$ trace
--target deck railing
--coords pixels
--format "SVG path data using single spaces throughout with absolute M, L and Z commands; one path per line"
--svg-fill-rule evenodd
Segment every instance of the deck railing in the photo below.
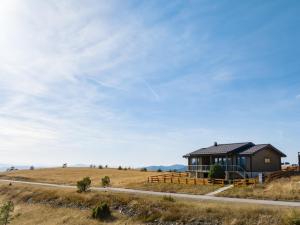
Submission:
M 207 172 L 208 172 L 213 165 L 188 165 L 188 170 L 190 171 Z M 240 165 L 220 165 L 225 171 L 232 172 L 245 172 L 245 168 L 244 170 Z

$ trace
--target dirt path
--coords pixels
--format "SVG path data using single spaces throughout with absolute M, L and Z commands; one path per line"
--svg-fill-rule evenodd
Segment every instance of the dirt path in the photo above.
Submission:
M 208 196 L 215 196 L 215 195 L 231 188 L 233 188 L 233 185 L 227 185 L 229 186 L 225 186 L 216 190 L 216 191 L 211 192 L 206 194 Z
M 122 188 L 115 188 L 111 187 L 105 188 L 97 187 L 93 187 L 90 189 L 97 191 L 105 191 L 116 192 L 136 194 L 146 195 L 161 196 L 169 195 L 175 198 L 179 198 L 189 200 L 187 199 L 194 200 L 205 200 L 214 201 L 227 202 L 242 203 L 251 204 L 270 205 L 275 206 L 296 207 L 300 207 L 300 202 L 279 201 L 267 200 L 247 199 L 237 198 L 219 197 L 207 195 L 199 195 L 187 194 L 173 193 L 146 191 L 130 189 Z M 0 179 L 0 182 L 7 183 L 16 183 L 32 185 L 37 186 L 42 186 L 60 188 L 76 189 L 76 186 L 69 185 L 65 185 L 46 183 L 19 181 L 8 180 Z

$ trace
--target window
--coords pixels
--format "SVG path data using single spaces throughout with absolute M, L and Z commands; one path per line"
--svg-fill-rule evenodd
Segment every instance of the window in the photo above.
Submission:
M 191 158 L 191 165 L 197 165 L 197 158 Z
M 270 158 L 265 158 L 265 164 L 269 164 L 271 162 Z

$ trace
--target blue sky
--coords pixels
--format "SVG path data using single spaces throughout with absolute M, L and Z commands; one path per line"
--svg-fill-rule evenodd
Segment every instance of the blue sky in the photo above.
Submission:
M 209 146 L 215 141 L 222 143 L 251 141 L 255 143 L 270 143 L 289 155 L 286 161 L 296 162 L 297 151 L 300 151 L 300 66 L 299 62 L 300 48 L 300 5 L 298 1 L 128 1 L 68 1 L 0 0 L 0 155 L 1 163 L 59 165 L 65 161 L 71 164 L 86 163 L 132 166 L 185 163 L 182 155 L 198 148 Z

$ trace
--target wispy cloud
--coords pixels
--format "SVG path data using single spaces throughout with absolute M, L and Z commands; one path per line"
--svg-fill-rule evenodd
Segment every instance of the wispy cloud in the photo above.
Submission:
M 283 95 L 271 93 L 273 87 L 269 87 L 270 95 L 266 94 L 266 85 L 260 85 L 261 80 L 250 80 L 270 76 L 274 71 L 268 71 L 269 66 L 263 59 L 263 46 L 256 52 L 252 45 L 248 48 L 248 43 L 267 43 L 263 28 L 251 30 L 250 34 L 244 29 L 254 13 L 247 14 L 241 24 L 236 24 L 236 17 L 240 18 L 238 5 L 232 8 L 231 18 L 222 7 L 228 4 L 186 3 L 174 0 L 163 8 L 159 2 L 136 2 L 112 1 L 106 2 L 90 0 L 84 2 L 76 1 L 41 1 L 1 0 L 0 5 L 0 136 L 1 143 L 0 157 L 4 162 L 51 163 L 61 163 L 65 161 L 82 164 L 96 159 L 101 163 L 125 163 L 136 165 L 150 163 L 169 163 L 181 161 L 181 155 L 192 148 L 208 144 L 218 136 L 222 136 L 220 126 L 228 127 L 227 120 L 231 122 L 223 140 L 233 140 L 234 134 L 230 126 L 245 120 L 254 121 L 249 109 L 249 105 L 263 106 L 264 112 L 256 112 L 255 116 L 263 120 L 262 115 L 269 115 L 273 105 L 278 105 Z M 236 33 L 231 28 L 241 27 L 240 31 Z M 121 154 L 125 155 L 120 160 L 114 156 Z M 254 36 L 261 36 L 260 41 L 253 40 Z M 240 85 L 231 87 L 236 80 Z M 137 157 L 142 150 L 143 156 Z M 265 29 L 272 27 L 272 22 Z M 243 136 L 248 138 L 249 132 Z M 227 22 L 223 23 L 225 17 Z

